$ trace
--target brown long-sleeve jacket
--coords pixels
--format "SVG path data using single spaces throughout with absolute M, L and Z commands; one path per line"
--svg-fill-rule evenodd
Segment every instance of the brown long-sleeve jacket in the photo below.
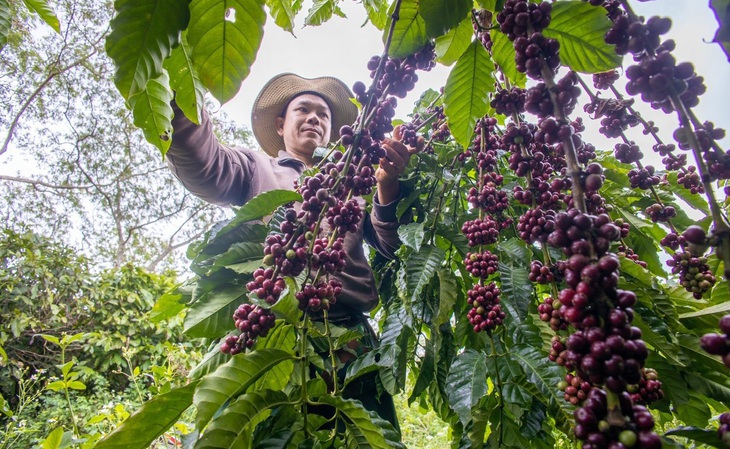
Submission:
M 295 181 L 306 167 L 304 163 L 281 151 L 276 159 L 263 152 L 239 147 L 231 148 L 219 143 L 214 135 L 208 115 L 204 113 L 201 125 L 197 125 L 188 120 L 178 107 L 174 105 L 173 139 L 167 155 L 168 163 L 174 174 L 190 192 L 204 200 L 218 205 L 241 205 L 260 193 L 276 189 L 293 189 Z M 379 298 L 372 271 L 368 263 L 363 244 L 363 240 L 387 257 L 392 258 L 400 243 L 397 233 L 396 201 L 386 205 L 374 203 L 371 214 L 365 214 L 356 232 L 346 234 L 344 251 L 349 256 L 344 270 L 335 277 L 343 284 L 343 290 L 330 310 L 330 315 L 334 321 L 355 313 L 369 312 L 377 305 Z M 364 200 L 361 205 L 364 211 Z

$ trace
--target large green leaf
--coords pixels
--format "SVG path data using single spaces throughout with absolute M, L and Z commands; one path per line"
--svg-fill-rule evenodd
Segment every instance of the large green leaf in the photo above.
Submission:
M 285 324 L 277 324 L 273 330 L 265 337 L 258 339 L 254 347 L 256 351 L 267 349 L 275 349 L 294 354 L 294 348 L 296 341 L 296 333 L 293 326 Z M 287 384 L 290 380 L 294 364 L 293 360 L 285 360 L 275 366 L 266 372 L 258 379 L 253 387 L 254 390 L 261 390 L 265 389 L 278 390 L 284 390 Z
M 499 262 L 499 269 L 502 293 L 501 298 L 502 305 L 509 313 L 513 319 L 520 322 L 526 318 L 533 293 L 532 285 L 529 281 L 528 276 L 529 274 L 527 269 L 514 263 L 510 258 L 505 263 Z
M 488 356 L 486 360 L 487 364 L 488 374 L 495 386 L 501 384 L 501 389 L 500 393 L 504 401 L 515 405 L 522 408 L 527 407 L 532 403 L 532 394 L 521 386 L 524 382 L 525 375 L 518 362 L 510 357 L 497 354 Z
M 693 427 L 682 426 L 670 430 L 665 433 L 666 436 L 675 436 L 682 437 L 720 449 L 724 449 L 727 447 L 720 438 L 716 430 L 704 429 Z
M 359 357 L 348 366 L 345 379 L 345 384 L 348 384 L 357 378 L 368 373 L 381 370 L 386 371 L 392 371 L 396 365 L 396 361 L 400 353 L 400 348 L 392 344 L 388 344 Z M 393 394 L 397 393 L 393 388 L 389 388 L 389 393 Z M 395 388 L 395 385 L 390 386 Z
M 439 302 L 438 311 L 436 315 L 432 320 L 433 325 L 438 328 L 441 325 L 449 322 L 454 310 L 460 287 L 460 284 L 452 271 L 444 269 L 440 269 L 437 273 L 439 278 Z
M 278 207 L 289 203 L 302 200 L 301 194 L 293 191 L 280 189 L 264 192 L 258 195 L 236 210 L 236 216 L 225 226 L 218 232 L 218 235 L 223 235 L 234 229 L 241 224 L 246 222 L 259 219 L 274 212 Z
M 388 54 L 392 58 L 402 58 L 414 53 L 419 50 L 426 44 L 428 37 L 426 33 L 426 26 L 424 21 L 418 12 L 418 0 L 403 0 L 400 4 L 399 17 L 395 25 Z M 393 9 L 398 2 L 393 2 L 389 11 L 389 16 L 388 21 L 384 29 L 383 41 L 385 42 L 391 25 Z
M 294 359 L 293 355 L 285 351 L 274 349 L 262 349 L 251 352 L 234 356 L 225 364 L 221 366 L 215 371 L 202 379 L 195 391 L 193 402 L 197 410 L 195 422 L 198 429 L 202 430 L 220 408 L 228 401 L 242 394 L 264 374 L 282 362 Z
M 691 426 L 706 427 L 711 416 L 711 412 L 706 400 L 701 397 L 694 390 L 689 390 L 689 401 L 680 407 L 676 407 L 676 413 L 683 423 Z
M 266 20 L 263 0 L 193 0 L 190 4 L 190 23 L 188 27 L 188 41 L 192 48 L 192 59 L 203 84 L 220 103 L 225 103 L 236 95 L 242 82 L 248 75 L 255 59 L 263 37 L 263 27 Z
M 251 260 L 260 260 L 263 256 L 263 248 L 260 243 L 244 242 L 240 242 L 238 243 L 234 243 L 226 252 L 216 259 L 214 265 L 219 266 L 225 266 Z
M 412 391 L 408 399 L 409 405 L 415 401 L 425 391 L 426 391 L 435 378 L 436 373 L 435 368 L 437 353 L 440 345 L 441 337 L 440 333 L 432 331 L 432 338 L 425 341 L 425 353 L 421 359 L 417 372 L 418 375 Z
M 358 401 L 344 399 L 334 396 L 324 396 L 319 398 L 315 404 L 321 404 L 333 406 L 348 418 L 345 420 L 345 425 L 348 431 L 352 433 L 358 440 L 357 448 L 387 449 L 404 447 L 400 442 L 390 423 L 379 418 L 374 414 L 371 415 Z
M 203 296 L 190 307 L 184 320 L 184 333 L 193 338 L 217 338 L 233 328 L 233 320 L 232 316 L 237 307 L 244 301 L 248 292 L 244 286 L 230 286 L 211 292 Z
M 169 292 L 164 294 L 159 298 L 158 298 L 149 314 L 150 322 L 159 322 L 174 317 L 183 310 L 184 310 L 185 306 L 183 302 L 181 302 L 182 296 L 181 294 L 174 292 Z
M 489 111 L 488 94 L 494 90 L 494 81 L 492 75 L 494 67 L 489 55 L 480 42 L 474 40 L 461 56 L 449 74 L 444 90 L 444 109 L 449 127 L 456 142 L 465 147 L 469 146 L 477 120 L 481 118 Z
M 332 16 L 335 11 L 336 4 L 334 0 L 314 0 L 313 4 L 310 8 L 305 19 L 305 25 L 312 26 L 318 26 L 328 21 Z
M 58 33 L 60 33 L 60 23 L 58 18 L 52 8 L 46 0 L 23 0 L 28 9 L 33 12 L 38 14 L 40 18 L 54 30 Z
M 451 0 L 447 1 L 439 0 L 419 0 L 418 7 L 418 11 L 425 23 L 428 36 L 433 37 L 437 37 L 443 35 L 465 19 L 469 14 L 473 4 L 473 0 Z
M 469 45 L 473 36 L 473 31 L 471 19 L 465 19 L 447 33 L 435 39 L 435 46 L 436 60 L 442 64 L 447 66 L 451 65 L 459 59 Z
M 383 30 L 388 20 L 388 10 L 389 2 L 385 0 L 363 0 L 363 5 L 366 10 L 370 22 L 379 30 Z
M 8 37 L 11 29 L 11 13 L 9 4 L 7 0 L 0 0 L 0 51 L 3 49 L 7 42 Z
M 171 145 L 172 126 L 171 122 L 174 114 L 170 103 L 173 99 L 173 95 L 169 87 L 169 80 L 167 74 L 164 70 L 158 78 L 148 80 L 145 89 L 131 96 L 128 101 L 133 113 L 135 127 L 136 126 L 143 130 L 146 139 L 160 150 L 164 155 Z
M 275 407 L 286 405 L 291 403 L 286 394 L 280 391 L 264 390 L 245 394 L 239 397 L 226 408 L 221 415 L 212 420 L 207 430 L 193 448 L 198 449 L 232 449 L 240 447 L 249 447 L 250 443 L 247 439 L 248 423 L 259 420 Z
M 132 415 L 118 427 L 104 438 L 96 445 L 94 449 L 147 449 L 153 441 L 171 427 L 192 403 L 193 394 L 198 382 L 192 382 L 185 386 L 171 390 L 167 393 L 157 396 L 146 402 Z
M 271 16 L 279 27 L 293 34 L 293 29 L 295 17 L 298 11 L 297 6 L 301 7 L 301 3 L 297 2 L 292 3 L 292 0 L 265 0 L 265 4 L 269 9 Z
M 403 225 L 398 228 L 398 235 L 401 242 L 412 249 L 417 252 L 419 251 L 424 240 L 425 236 L 424 228 L 425 222 L 418 223 L 416 222 Z
M 175 93 L 175 101 L 188 119 L 199 125 L 202 119 L 201 112 L 204 106 L 204 101 L 205 89 L 194 67 L 192 59 L 192 50 L 187 42 L 187 32 L 183 32 L 180 45 L 173 50 L 170 56 L 163 64 L 170 77 L 170 87 Z
M 469 422 L 472 409 L 487 392 L 487 388 L 486 377 L 487 373 L 486 358 L 485 354 L 471 349 L 468 349 L 457 356 L 453 361 L 447 377 L 447 384 L 450 388 L 447 392 L 450 406 L 457 414 L 462 424 L 465 425 Z
M 193 368 L 188 375 L 188 378 L 193 381 L 200 379 L 204 376 L 215 371 L 220 366 L 228 362 L 231 356 L 220 351 L 220 344 L 217 342 L 212 344 L 208 351 L 204 356 L 200 363 Z
M 679 316 L 680 319 L 684 319 L 696 317 L 702 317 L 702 316 L 726 314 L 730 311 L 730 302 L 725 302 L 709 307 L 703 308 L 697 311 L 684 313 Z M 718 286 L 725 289 L 728 287 L 725 285 Z
M 512 84 L 521 87 L 525 87 L 527 78 L 525 74 L 517 70 L 515 58 L 516 54 L 513 44 L 506 35 L 497 29 L 493 29 L 490 34 L 492 41 L 492 46 L 491 51 L 495 64 L 498 65 L 504 75 L 509 79 Z
M 411 297 L 415 300 L 419 295 L 425 286 L 429 283 L 444 260 L 445 252 L 440 248 L 430 245 L 424 245 L 419 252 L 411 255 L 405 268 L 406 272 L 408 292 Z
M 589 73 L 597 73 L 611 70 L 621 65 L 621 56 L 617 55 L 613 46 L 605 43 L 604 36 L 613 23 L 607 18 L 605 8 L 592 6 L 587 2 L 577 1 L 563 1 L 553 4 L 551 24 L 542 32 L 546 37 L 558 39 L 560 46 L 560 57 L 563 64 L 578 72 Z
M 170 54 L 172 48 L 179 43 L 180 32 L 187 26 L 189 18 L 188 0 L 152 0 L 143 2 L 132 0 L 116 0 L 115 7 L 117 14 L 110 24 L 112 30 L 106 40 L 106 52 L 116 64 L 115 83 L 123 98 L 128 99 L 146 88 L 149 80 L 157 78 L 161 75 L 163 62 Z
M 240 242 L 263 242 L 268 232 L 268 228 L 264 225 L 257 223 L 242 223 L 234 227 L 224 233 L 216 233 L 209 237 L 209 241 L 199 249 L 201 254 L 196 261 L 205 260 L 211 255 L 215 255 L 224 252 L 233 244 Z

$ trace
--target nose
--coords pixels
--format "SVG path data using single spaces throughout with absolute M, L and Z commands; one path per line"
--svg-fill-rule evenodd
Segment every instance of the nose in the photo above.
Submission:
M 316 112 L 312 111 L 307 118 L 307 121 L 308 123 L 317 124 L 319 123 L 319 117 L 318 117 Z

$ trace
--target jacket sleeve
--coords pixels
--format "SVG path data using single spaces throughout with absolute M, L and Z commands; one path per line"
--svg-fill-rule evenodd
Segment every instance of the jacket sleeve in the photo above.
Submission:
M 189 120 L 173 101 L 174 117 L 172 121 L 173 133 L 171 145 L 166 155 L 168 163 L 173 173 L 191 193 L 208 202 L 220 205 L 241 205 L 248 197 L 248 189 L 255 165 L 249 155 L 240 149 L 234 149 L 219 143 L 215 135 L 207 112 L 203 109 L 201 125 L 197 125 Z
M 399 198 L 385 205 L 378 204 L 377 195 L 373 195 L 373 205 L 371 214 L 365 214 L 364 234 L 364 238 L 366 242 L 384 256 L 390 259 L 395 259 L 395 252 L 399 249 L 401 242 L 398 236 L 398 229 L 401 224 L 411 223 L 412 218 L 410 212 L 406 212 L 399 221 L 396 213 L 397 205 L 401 198 Z

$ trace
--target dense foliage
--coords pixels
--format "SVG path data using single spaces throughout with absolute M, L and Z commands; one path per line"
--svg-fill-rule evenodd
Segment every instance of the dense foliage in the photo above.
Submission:
M 727 317 L 717 337 L 719 319 L 730 309 L 725 268 L 730 261 L 730 227 L 720 189 L 730 177 L 730 154 L 719 146 L 725 132 L 692 112 L 706 88 L 691 64 L 674 60 L 669 19 L 636 17 L 628 3 L 611 0 L 536 2 L 517 0 L 468 2 L 435 0 L 363 1 L 372 23 L 384 30 L 385 52 L 367 62 L 373 82 L 352 86 L 363 112 L 316 168 L 305 173 L 296 192 L 270 191 L 242 206 L 231 221 L 217 225 L 187 251 L 196 277 L 191 285 L 157 301 L 157 317 L 172 317 L 185 310 L 185 334 L 210 342 L 209 354 L 189 376 L 189 384 L 155 397 L 100 443 L 98 448 L 145 448 L 194 405 L 196 429 L 191 447 L 400 447 L 400 436 L 392 426 L 340 394 L 343 385 L 326 383 L 333 375 L 310 376 L 309 365 L 323 362 L 316 352 L 333 353 L 356 335 L 327 322 L 327 305 L 336 300 L 341 238 L 360 217 L 360 206 L 349 199 L 369 195 L 373 183 L 371 166 L 382 154 L 380 142 L 391 130 L 396 99 L 416 86 L 417 70 L 427 70 L 435 57 L 454 66 L 443 91 L 425 91 L 410 119 L 397 131 L 407 143 L 426 143 L 402 181 L 407 191 L 398 208 L 399 215 L 413 214 L 414 222 L 401 227 L 399 259 L 388 262 L 373 254 L 383 303 L 373 315 L 380 327 L 381 346 L 348 366 L 344 383 L 377 371 L 377 388 L 396 394 L 408 387 L 408 399 L 434 411 L 451 429 L 452 447 L 554 447 L 579 442 L 583 448 L 651 448 L 701 444 L 723 447 L 729 416 L 724 414 L 718 434 L 714 417 L 730 407 L 730 379 L 727 375 Z M 232 98 L 255 58 L 267 12 L 284 28 L 290 27 L 300 2 L 246 0 L 181 2 L 118 2 L 105 49 L 117 65 L 115 82 L 147 138 L 164 152 L 169 145 L 172 89 L 186 116 L 197 121 L 206 89 L 222 102 Z M 647 101 L 657 112 L 675 115 L 680 128 L 663 130 L 633 110 L 633 101 Z M 660 155 L 663 169 L 647 163 L 630 134 L 642 131 L 654 139 L 651 149 Z M 306 22 L 319 25 L 337 11 L 337 1 L 322 0 L 310 9 Z M 587 142 L 577 98 L 584 98 L 586 117 L 600 121 L 601 142 Z M 334 407 L 334 424 L 307 409 L 315 404 Z M 311 314 L 324 311 L 324 322 L 312 321 Z M 624 75 L 625 88 L 613 83 Z M 273 215 L 266 224 L 254 221 Z

